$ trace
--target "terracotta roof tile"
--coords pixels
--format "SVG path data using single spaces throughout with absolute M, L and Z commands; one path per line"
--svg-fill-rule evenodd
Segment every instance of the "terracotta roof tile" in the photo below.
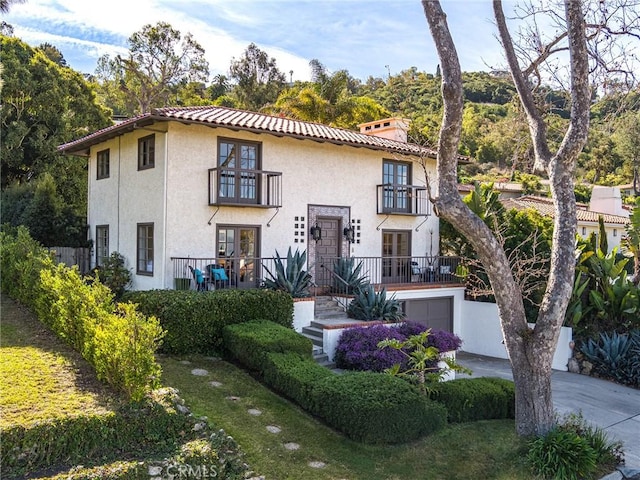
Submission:
M 546 216 L 553 218 L 554 214 L 554 208 L 552 199 L 548 198 L 529 195 L 517 198 L 508 199 L 501 201 L 506 208 L 514 208 L 520 210 L 531 208 Z M 576 211 L 577 221 L 598 223 L 598 216 L 602 216 L 605 223 L 625 225 L 629 223 L 629 219 L 627 217 L 603 213 L 595 212 L 588 210 L 579 204 Z
M 174 120 L 191 123 L 199 123 L 213 126 L 226 127 L 255 132 L 309 139 L 343 145 L 348 145 L 410 155 L 425 155 L 435 158 L 437 151 L 414 144 L 396 141 L 384 138 L 320 124 L 224 107 L 206 106 L 196 107 L 168 107 L 155 109 L 148 113 L 131 118 L 120 123 L 92 133 L 86 136 L 58 147 L 59 151 L 65 153 L 76 153 L 83 152 L 91 146 L 130 131 L 140 124 L 149 124 L 155 121 Z

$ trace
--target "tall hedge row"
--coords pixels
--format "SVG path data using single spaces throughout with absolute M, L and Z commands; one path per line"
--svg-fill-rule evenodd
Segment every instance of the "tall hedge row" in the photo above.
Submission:
M 74 348 L 95 368 L 98 378 L 110 384 L 134 400 L 139 400 L 156 385 L 160 372 L 160 366 L 156 363 L 154 355 L 163 334 L 161 327 L 155 318 L 142 315 L 131 305 L 115 304 L 111 291 L 97 280 L 81 277 L 77 269 L 54 264 L 48 252 L 30 237 L 25 228 L 21 227 L 15 230 L 0 232 L 0 266 L 2 270 L 1 286 L 3 291 L 15 298 L 36 312 L 40 320 Z
M 223 344 L 222 333 L 225 326 L 260 319 L 267 320 L 292 329 L 293 315 L 293 301 L 290 295 L 284 292 L 261 289 L 252 290 L 218 290 L 210 292 L 159 290 L 127 292 L 122 299 L 138 304 L 138 310 L 145 314 L 157 317 L 166 332 L 161 348 L 161 352 L 175 354 L 198 353 L 209 353 L 220 350 Z

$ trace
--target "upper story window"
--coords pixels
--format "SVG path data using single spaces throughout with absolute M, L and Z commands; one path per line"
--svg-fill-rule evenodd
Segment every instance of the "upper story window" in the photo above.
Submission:
M 155 135 L 153 134 L 148 136 L 140 138 L 138 141 L 138 170 L 154 168 L 155 164 Z
M 385 212 L 408 212 L 411 207 L 410 201 L 411 167 L 409 163 L 388 160 L 384 160 L 383 165 L 383 208 Z
M 110 151 L 111 150 L 108 149 L 97 152 L 97 179 L 102 179 L 110 177 Z
M 154 223 L 141 223 L 137 225 L 137 273 L 144 275 L 153 275 L 154 269 Z
M 241 140 L 221 139 L 218 145 L 218 197 L 221 202 L 232 203 L 242 203 L 257 204 L 260 198 L 259 185 L 260 154 L 261 154 L 260 144 Z

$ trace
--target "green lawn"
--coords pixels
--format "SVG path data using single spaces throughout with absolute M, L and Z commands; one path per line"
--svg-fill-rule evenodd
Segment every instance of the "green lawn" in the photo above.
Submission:
M 90 413 L 100 413 L 109 411 L 116 400 L 109 390 L 96 380 L 92 370 L 76 352 L 66 346 L 52 333 L 43 327 L 31 314 L 3 296 L 3 300 L 1 305 L 2 319 L 0 326 L 0 428 L 16 425 L 28 425 L 34 422 Z
M 205 415 L 237 440 L 247 455 L 247 460 L 255 472 L 265 475 L 267 479 L 302 479 L 306 480 L 337 479 L 530 479 L 531 474 L 522 463 L 522 443 L 516 435 L 513 421 L 487 421 L 451 426 L 435 435 L 411 444 L 396 446 L 370 446 L 354 442 L 335 432 L 291 403 L 274 394 L 244 371 L 225 361 L 196 356 L 185 359 L 160 357 L 163 368 L 163 384 L 177 388 L 196 414 Z M 208 370 L 207 376 L 194 376 L 190 371 L 197 368 Z M 326 465 L 323 469 L 312 468 L 308 462 L 323 461 Z M 287 450 L 284 445 L 290 442 L 298 443 L 300 448 L 294 451 Z M 276 434 L 268 432 L 267 426 L 278 426 L 282 431 Z M 248 409 L 259 409 L 263 414 L 254 417 L 248 413 Z M 222 383 L 219 387 L 210 385 L 213 381 Z

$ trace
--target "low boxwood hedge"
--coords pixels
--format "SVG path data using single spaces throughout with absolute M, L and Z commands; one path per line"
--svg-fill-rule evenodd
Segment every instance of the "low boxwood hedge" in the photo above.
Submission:
M 515 408 L 515 391 L 511 381 L 495 378 L 483 378 L 471 378 L 459 379 L 429 385 L 428 394 L 431 399 L 442 403 L 447 409 L 449 422 L 455 423 L 480 420 L 493 419 L 514 418 Z
M 296 353 L 267 353 L 263 372 L 264 380 L 271 388 L 289 398 L 308 411 L 314 411 L 312 392 L 319 380 L 336 375 L 332 372 L 306 356 L 302 357 Z
M 285 292 L 260 289 L 250 290 L 218 290 L 210 292 L 167 290 L 158 290 L 127 292 L 122 299 L 138 304 L 138 310 L 148 315 L 152 315 L 159 319 L 161 326 L 166 332 L 160 351 L 164 353 L 176 354 L 197 353 L 209 353 L 220 350 L 222 346 L 222 331 L 225 326 L 257 319 L 264 319 L 291 328 L 293 319 L 293 299 Z
M 313 346 L 311 340 L 290 329 L 267 320 L 255 320 L 250 322 L 226 326 L 223 330 L 224 348 L 231 356 L 250 369 L 262 373 L 266 364 L 266 354 L 271 352 L 282 353 L 296 353 L 311 360 Z
M 354 440 L 375 444 L 391 444 L 412 441 L 423 435 L 435 432 L 446 424 L 446 408 L 421 395 L 414 386 L 401 379 L 385 374 L 369 372 L 355 372 L 335 375 L 319 380 L 312 390 L 313 413 L 320 417 L 328 424 Z

